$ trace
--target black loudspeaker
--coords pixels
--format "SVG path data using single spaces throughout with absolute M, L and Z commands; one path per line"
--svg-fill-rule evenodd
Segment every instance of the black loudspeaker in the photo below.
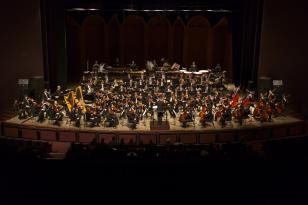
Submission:
M 30 78 L 29 85 L 30 96 L 36 100 L 40 100 L 42 94 L 44 90 L 45 85 L 44 81 L 44 77 L 42 76 L 32 76 L 34 77 Z
M 21 100 L 27 95 L 29 95 L 29 79 L 18 79 L 18 83 L 17 81 L 18 87 L 18 96 L 19 100 Z
M 271 90 L 273 86 L 272 82 L 272 78 L 268 77 L 259 77 L 258 82 L 258 92 L 261 93 L 265 91 Z

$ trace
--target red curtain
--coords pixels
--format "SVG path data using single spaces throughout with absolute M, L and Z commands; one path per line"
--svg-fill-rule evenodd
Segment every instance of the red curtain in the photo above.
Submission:
M 93 65 L 93 63 L 97 60 L 98 62 L 102 62 L 106 60 L 106 54 L 105 49 L 106 45 L 105 41 L 106 33 L 106 24 L 104 20 L 101 16 L 97 15 L 92 15 L 87 17 L 84 21 L 82 25 L 82 36 L 83 60 L 83 66 L 86 66 L 86 62 L 89 61 L 89 65 Z
M 230 74 L 232 71 L 232 35 L 228 28 L 228 20 L 224 17 L 220 22 L 215 25 L 213 29 L 213 63 L 214 67 L 217 63 L 220 63 L 223 68 L 228 68 Z
M 109 45 L 109 58 L 108 63 L 114 63 L 116 59 L 116 58 L 120 58 L 120 26 L 118 21 L 117 18 L 113 17 L 109 24 L 109 35 L 108 39 Z
M 169 40 L 168 38 L 169 28 L 170 26 L 167 18 L 163 16 L 159 15 L 156 16 L 151 18 L 148 23 L 148 47 L 149 59 L 158 61 L 162 58 L 168 58 L 168 44 Z
M 124 52 L 123 56 L 125 64 L 130 63 L 133 59 L 138 65 L 143 66 L 144 64 L 144 30 L 145 24 L 144 20 L 140 17 L 135 15 L 131 15 L 126 17 L 123 23 L 123 30 L 122 34 L 123 38 L 123 48 Z
M 197 66 L 200 67 L 210 67 L 211 65 L 211 60 L 209 56 L 211 51 L 210 36 L 210 25 L 208 21 L 205 17 L 201 16 L 195 16 L 190 19 L 187 26 L 187 46 L 186 48 L 187 50 L 185 58 L 185 65 L 187 66 L 191 65 L 192 61 L 195 61 Z
M 124 18 L 123 23 L 119 23 L 118 19 L 114 15 L 106 25 L 104 18 L 98 15 L 91 15 L 86 18 L 80 27 L 72 17 L 68 17 L 67 24 L 67 39 L 69 68 L 69 72 L 86 70 L 86 63 L 89 59 L 89 66 L 93 65 L 94 61 L 113 63 L 119 56 L 121 64 L 127 64 L 134 60 L 142 68 L 146 60 L 153 59 L 159 60 L 163 57 L 168 58 L 171 62 L 175 61 L 185 66 L 190 66 L 194 60 L 199 68 L 204 68 L 214 67 L 218 62 L 232 74 L 232 33 L 229 28 L 228 20 L 224 18 L 212 27 L 206 17 L 202 16 L 193 16 L 185 25 L 179 17 L 172 26 L 169 21 L 165 16 L 159 15 L 154 16 L 146 23 L 142 17 L 137 15 L 129 15 Z
M 67 16 L 66 21 L 67 26 L 66 30 L 67 34 L 67 48 L 68 74 L 68 80 L 73 81 L 78 81 L 81 75 L 82 70 L 81 69 L 81 48 L 80 44 L 81 34 L 80 36 L 81 31 L 80 27 L 76 21 L 70 16 Z
M 173 29 L 173 60 L 178 63 L 181 64 L 183 64 L 183 49 L 184 43 L 183 45 L 184 33 L 184 26 L 185 26 L 183 22 L 179 19 L 178 18 L 174 24 Z

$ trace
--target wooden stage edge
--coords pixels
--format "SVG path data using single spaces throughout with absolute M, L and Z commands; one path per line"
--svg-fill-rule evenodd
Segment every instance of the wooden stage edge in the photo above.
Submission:
M 92 142 L 94 139 L 98 142 L 103 142 L 107 143 L 113 140 L 117 142 L 124 140 L 125 143 L 132 142 L 137 144 L 141 143 L 146 144 L 152 143 L 157 144 L 162 144 L 180 142 L 186 144 L 198 144 L 221 143 L 235 142 L 242 141 L 246 142 L 258 140 L 267 140 L 292 137 L 293 136 L 302 136 L 307 134 L 307 125 L 306 121 L 292 117 L 285 117 L 285 120 L 275 122 L 263 123 L 259 123 L 241 126 L 235 126 L 223 128 L 202 128 L 202 127 L 187 129 L 183 128 L 167 130 L 123 130 L 115 128 L 104 129 L 82 128 L 47 126 L 36 123 L 19 123 L 12 119 L 1 123 L 1 136 L 32 140 L 39 140 L 53 142 L 65 142 L 88 143 Z

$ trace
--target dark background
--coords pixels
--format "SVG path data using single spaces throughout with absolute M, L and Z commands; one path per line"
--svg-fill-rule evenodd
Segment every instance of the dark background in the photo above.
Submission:
M 264 0 L 261 15 L 257 16 L 261 10 L 252 9 L 261 2 L 253 1 L 241 1 L 223 4 L 215 7 L 224 7 L 236 10 L 228 20 L 228 23 L 232 22 L 232 54 L 233 80 L 238 84 L 244 84 L 251 79 L 255 79 L 259 76 L 267 75 L 277 79 L 283 79 L 287 90 L 291 95 L 291 102 L 297 111 L 307 115 L 307 95 L 304 91 L 307 87 L 306 81 L 307 67 L 306 55 L 307 41 L 307 29 L 305 25 L 307 17 L 305 10 L 307 6 L 305 0 L 300 0 L 293 3 L 275 0 Z M 67 45 L 75 46 L 74 50 L 79 50 L 80 44 L 74 44 L 75 40 L 81 37 L 76 32 L 72 32 L 72 37 L 67 36 L 69 30 L 80 29 L 81 22 L 85 22 L 83 17 L 76 20 L 75 15 L 67 15 L 66 10 L 72 1 L 68 2 L 56 1 L 43 1 L 33 0 L 24 2 L 14 0 L 1 3 L 1 22 L 2 28 L 0 40 L 2 45 L 1 54 L 1 93 L 2 97 L 1 104 L 1 112 L 5 111 L 10 108 L 17 95 L 17 79 L 44 75 L 46 84 L 50 84 L 53 89 L 57 83 L 65 85 L 70 72 L 78 72 L 78 65 L 82 65 L 83 60 L 75 57 L 76 53 L 67 53 Z M 184 58 L 186 50 L 178 52 L 185 47 L 179 43 L 170 50 L 164 50 L 163 54 L 173 55 L 174 60 L 183 60 L 190 64 L 191 58 Z M 111 50 L 98 50 L 111 61 L 113 56 L 121 55 L 121 49 L 117 50 L 121 42 L 113 40 L 109 42 Z M 120 39 L 116 20 L 112 20 L 114 9 L 104 21 L 111 23 L 111 28 L 108 34 Z M 155 49 L 142 53 L 146 56 L 150 55 L 156 57 L 162 44 L 155 45 L 152 34 L 147 34 L 148 38 L 153 40 L 144 41 L 144 43 L 150 43 Z M 183 32 L 183 24 L 187 26 L 187 22 L 168 21 L 175 22 L 174 27 L 177 32 Z M 172 39 L 176 42 L 182 42 L 182 34 Z M 69 28 L 65 26 L 66 21 L 72 22 Z M 119 22 L 123 22 L 122 15 L 118 15 Z M 211 18 L 207 17 L 209 22 L 216 22 Z M 75 59 L 74 63 L 69 63 L 71 58 Z M 84 0 L 82 5 L 90 3 Z M 157 22 L 167 22 L 162 19 Z M 258 36 L 256 30 L 260 32 L 259 39 Z M 126 49 L 133 45 L 126 45 Z M 167 41 L 165 36 L 162 41 Z M 214 1 L 203 1 L 213 3 Z M 169 34 L 168 39 L 172 38 Z M 133 52 L 141 52 L 137 50 Z M 205 57 L 205 65 L 207 61 Z
M 257 161 L 231 162 L 227 163 L 219 161 L 203 163 L 203 167 L 190 162 L 182 166 L 168 163 L 155 167 L 149 165 L 142 167 L 132 163 L 128 169 L 125 162 L 103 166 L 94 166 L 86 162 L 82 164 L 69 164 L 58 162 L 48 164 L 42 163 L 16 162 L 1 163 L 0 204 L 18 204 L 22 203 L 41 204 L 56 204 L 78 202 L 83 202 L 87 204 L 97 201 L 101 202 L 136 201 L 143 204 L 150 202 L 173 204 L 179 202 L 190 204 L 197 204 L 197 200 L 203 203 L 216 204 L 220 202 L 250 204 L 307 204 L 307 166 L 305 161 L 288 161 L 282 160 L 274 163 L 270 161 L 266 163 Z M 29 0 L 25 1 L 12 0 L 1 2 L 1 30 L 0 35 L 1 51 L 0 70 L 1 112 L 6 112 L 10 107 L 17 94 L 17 79 L 44 75 L 46 80 L 58 82 L 67 76 L 65 39 L 61 34 L 65 29 L 65 11 L 60 15 L 56 14 L 63 24 L 48 24 L 53 33 L 46 37 L 45 28 L 41 22 L 49 19 L 41 18 L 43 14 L 39 0 Z M 306 24 L 308 17 L 306 0 L 289 1 L 271 0 L 264 0 L 260 40 L 244 42 L 254 42 L 260 45 L 260 58 L 243 58 L 247 61 L 233 61 L 234 79 L 240 83 L 242 76 L 249 76 L 257 71 L 256 76 L 270 75 L 275 79 L 283 79 L 287 90 L 291 95 L 291 102 L 294 109 L 304 115 L 308 115 L 307 82 L 307 40 L 308 32 Z M 248 49 L 240 44 L 233 44 L 233 59 L 240 59 L 248 53 L 241 52 Z M 46 42 L 58 49 L 46 51 Z M 249 63 L 258 69 L 252 71 L 250 66 L 244 69 Z M 241 40 L 240 35 L 233 30 L 232 34 Z M 180 54 L 176 54 L 178 59 L 184 58 Z M 54 39 L 54 44 L 47 40 Z M 250 53 L 255 53 L 253 48 Z M 247 23 L 251 26 L 256 25 Z

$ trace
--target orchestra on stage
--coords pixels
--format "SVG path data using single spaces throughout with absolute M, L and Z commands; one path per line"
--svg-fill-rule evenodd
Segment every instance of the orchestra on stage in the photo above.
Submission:
M 214 69 L 198 69 L 195 61 L 187 70 L 176 63 L 171 65 L 163 59 L 160 68 L 155 61 L 146 61 L 144 69 L 140 69 L 134 61 L 125 67 L 120 67 L 117 60 L 116 68 L 95 62 L 91 70 L 89 68 L 84 72 L 80 82 L 75 88 L 63 90 L 60 85 L 52 95 L 49 90 L 45 89 L 40 100 L 35 100 L 26 95 L 21 99 L 15 101 L 14 108 L 20 120 L 32 118 L 41 123 L 47 120 L 52 125 L 71 124 L 79 128 L 82 124 L 88 127 L 109 127 L 116 128 L 122 122 L 131 129 L 136 129 L 138 125 L 146 120 L 157 121 L 158 126 L 164 121 L 178 120 L 182 127 L 195 126 L 202 128 L 213 126 L 216 121 L 224 128 L 228 122 L 235 122 L 242 126 L 245 119 L 252 119 L 262 122 L 270 122 L 273 118 L 283 115 L 286 108 L 287 98 L 284 93 L 274 89 L 261 93 L 254 91 L 234 86 L 227 77 L 227 72 L 218 64 Z

